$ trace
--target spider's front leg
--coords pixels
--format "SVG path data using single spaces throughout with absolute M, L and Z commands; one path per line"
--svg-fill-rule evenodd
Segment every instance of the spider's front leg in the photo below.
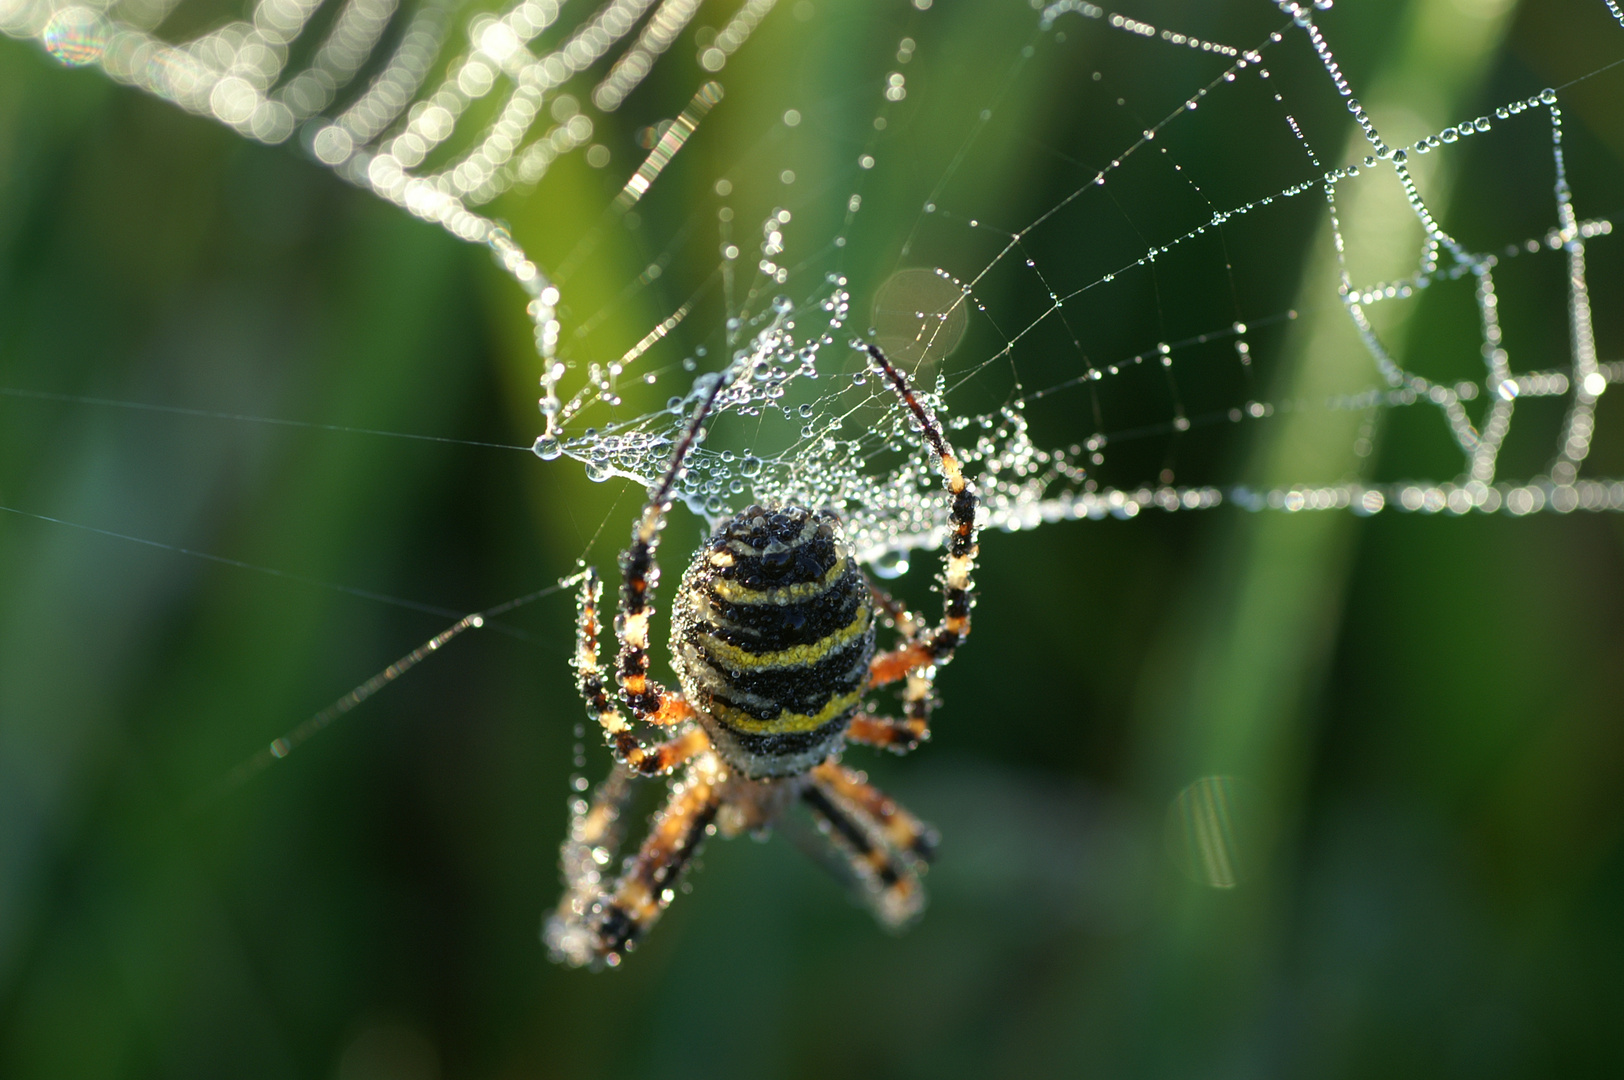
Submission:
M 615 633 L 620 645 L 617 674 L 622 700 L 633 719 L 659 724 L 668 724 L 694 718 L 694 711 L 679 694 L 671 692 L 649 677 L 651 625 L 656 610 L 652 602 L 652 595 L 660 577 L 655 555 L 659 530 L 669 506 L 657 496 L 646 507 L 634 531 L 631 544 L 621 557 L 622 581 Z
M 673 899 L 677 882 L 710 830 L 721 803 L 721 773 L 713 755 L 697 758 L 681 783 L 673 785 L 670 800 L 655 817 L 640 850 L 611 888 L 603 888 L 594 867 L 587 867 L 580 882 L 570 881 L 557 912 L 549 918 L 543 937 L 554 957 L 576 966 L 613 966 L 649 930 Z M 613 858 L 612 849 L 603 858 Z
M 577 670 L 578 689 L 590 712 L 600 725 L 617 762 L 642 775 L 655 775 L 669 772 L 710 745 L 702 730 L 694 728 L 666 742 L 647 743 L 640 739 L 616 708 L 607 691 L 599 662 L 598 642 L 601 631 L 599 611 L 603 583 L 592 567 L 582 573 L 578 620 L 576 654 L 573 663 Z M 638 718 L 664 726 L 692 718 L 692 709 L 676 694 L 664 694 L 662 703 L 652 714 Z
M 908 381 L 876 345 L 864 346 L 882 376 L 886 378 L 915 421 L 935 460 L 949 499 L 950 530 L 941 582 L 944 609 L 942 623 L 935 628 L 909 627 L 899 620 L 904 633 L 904 644 L 872 659 L 869 686 L 877 687 L 906 678 L 908 683 L 903 696 L 907 721 L 928 725 L 934 670 L 949 661 L 970 632 L 970 613 L 974 604 L 972 575 L 978 550 L 976 517 L 979 503 L 973 486 L 963 473 L 961 464 L 933 414 L 911 388 Z

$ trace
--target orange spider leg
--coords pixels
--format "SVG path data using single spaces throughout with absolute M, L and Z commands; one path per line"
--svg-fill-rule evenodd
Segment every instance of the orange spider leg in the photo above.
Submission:
M 910 751 L 929 738 L 929 714 L 932 703 L 931 678 L 923 671 L 931 662 L 928 647 L 919 642 L 925 628 L 921 620 L 870 579 L 867 583 L 877 608 L 886 615 L 902 636 L 903 644 L 876 657 L 870 663 L 869 688 L 877 688 L 906 677 L 910 683 L 904 694 L 906 717 L 899 719 L 862 713 L 853 718 L 846 733 L 847 740 L 901 753 Z
M 892 842 L 891 835 L 901 833 L 900 821 L 918 822 L 887 798 L 865 784 L 858 784 L 864 791 L 852 792 L 848 777 L 839 776 L 839 766 L 824 765 L 813 770 L 812 781 L 800 795 L 831 842 L 843 854 L 850 873 L 862 891 L 862 897 L 881 923 L 892 930 L 902 929 L 923 911 L 926 896 L 920 878 L 925 868 L 925 856 L 915 849 L 914 840 L 902 847 Z M 877 817 L 872 808 L 881 800 L 888 804 L 893 816 L 889 822 Z M 919 837 L 933 835 L 919 825 Z
M 970 612 L 974 604 L 972 575 L 978 550 L 976 520 L 978 501 L 974 487 L 964 475 L 960 462 L 943 435 L 938 422 L 901 373 L 876 345 L 868 344 L 863 347 L 914 418 L 934 456 L 948 496 L 951 527 L 941 582 L 944 610 L 942 623 L 932 631 L 922 628 L 905 612 L 901 613 L 913 624 L 913 634 L 903 620 L 897 620 L 905 639 L 900 647 L 875 657 L 871 663 L 870 686 L 881 686 L 948 662 L 970 632 Z M 928 685 L 921 695 L 911 681 L 905 700 L 928 696 Z
M 927 719 L 920 717 L 905 719 L 859 713 L 850 722 L 845 734 L 846 739 L 851 742 L 903 754 L 915 749 L 920 743 L 929 739 L 930 735 Z
M 599 724 L 618 762 L 643 775 L 667 773 L 689 758 L 709 748 L 709 740 L 696 728 L 664 743 L 647 743 L 637 737 L 608 696 L 598 658 L 598 638 L 601 631 L 598 609 L 603 585 L 593 568 L 583 571 L 580 596 L 576 653 L 573 663 L 578 673 L 578 688 L 590 711 Z M 655 724 L 672 725 L 694 718 L 693 709 L 677 694 L 662 694 L 656 711 L 643 719 Z
M 632 773 L 618 763 L 594 792 L 590 802 L 579 797 L 571 800 L 569 832 L 560 850 L 560 866 L 565 888 L 554 912 L 543 921 L 542 940 L 555 960 L 567 961 L 578 966 L 591 961 L 590 938 L 584 919 L 604 895 L 604 872 L 618 854 L 626 832 L 624 813 L 633 791 Z
M 905 641 L 918 640 L 923 624 L 916 614 L 909 610 L 872 579 L 865 574 L 864 579 L 879 611 L 894 624 Z
M 863 773 L 831 760 L 813 769 L 816 782 L 862 810 L 865 815 L 880 826 L 888 843 L 900 851 L 907 851 L 928 863 L 933 857 L 939 838 L 936 832 L 882 791 L 869 783 Z
M 682 783 L 674 785 L 670 799 L 654 819 L 638 853 L 611 888 L 603 888 L 594 870 L 586 870 L 587 882 L 571 881 L 558 911 L 548 921 L 543 937 L 554 957 L 577 966 L 615 966 L 657 920 L 674 897 L 676 883 L 710 831 L 721 802 L 720 773 L 713 758 L 698 758 Z M 572 868 L 564 867 L 568 879 Z

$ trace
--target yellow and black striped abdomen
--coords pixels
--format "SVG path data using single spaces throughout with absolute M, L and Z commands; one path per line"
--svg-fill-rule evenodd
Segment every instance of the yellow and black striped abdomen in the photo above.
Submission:
M 846 723 L 860 702 L 874 648 L 874 611 L 867 584 L 847 550 L 835 515 L 792 507 L 769 509 L 753 506 L 723 524 L 686 571 L 673 615 L 673 656 L 686 698 L 695 706 L 720 753 L 735 768 L 752 778 L 797 775 L 820 763 L 838 747 Z

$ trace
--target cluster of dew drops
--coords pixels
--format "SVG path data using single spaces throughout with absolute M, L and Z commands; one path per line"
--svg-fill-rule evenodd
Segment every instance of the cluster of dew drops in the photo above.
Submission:
M 708 447 L 701 428 L 672 495 L 712 525 L 751 502 L 828 508 L 840 515 L 856 557 L 886 578 L 907 572 L 909 551 L 939 547 L 950 528 L 949 506 L 935 465 L 913 418 L 884 383 L 851 350 L 861 346 L 845 332 L 853 302 L 846 277 L 831 272 L 811 298 L 801 304 L 779 295 L 759 313 L 734 316 L 726 322 L 729 340 L 742 341 L 725 368 L 696 374 L 685 394 L 670 396 L 663 409 L 562 437 L 544 436 L 534 448 L 546 460 L 567 456 L 582 463 L 589 478 L 600 482 L 620 475 L 651 488 L 662 477 L 699 401 L 717 388 L 710 424 L 728 414 L 755 421 L 749 428 L 784 450 L 771 454 Z M 984 524 L 1021 529 L 1041 502 L 1091 484 L 1080 463 L 1095 447 L 1043 450 L 1033 445 L 1020 399 L 984 415 L 952 415 L 946 406 L 946 378 L 937 374 L 933 385 L 914 387 L 977 480 Z M 619 405 L 611 379 L 598 377 L 593 404 Z M 684 371 L 695 372 L 707 355 L 702 347 L 681 362 Z

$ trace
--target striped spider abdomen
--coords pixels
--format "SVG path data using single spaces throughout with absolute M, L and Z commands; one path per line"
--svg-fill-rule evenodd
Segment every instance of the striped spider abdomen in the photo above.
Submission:
M 800 775 L 835 753 L 867 685 L 875 641 L 874 606 L 868 585 L 846 546 L 835 514 L 792 506 L 772 508 L 752 506 L 722 524 L 693 560 L 684 576 L 673 610 L 672 657 L 683 691 L 723 760 L 751 780 Z

